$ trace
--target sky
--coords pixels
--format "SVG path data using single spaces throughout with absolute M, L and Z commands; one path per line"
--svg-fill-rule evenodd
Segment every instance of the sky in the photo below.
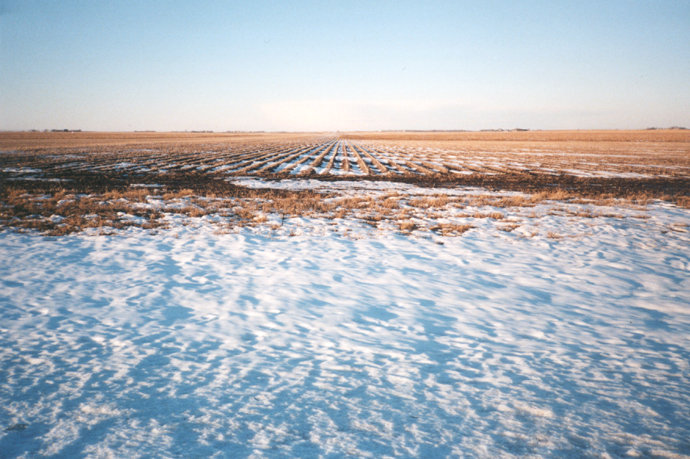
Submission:
M 256 130 L 277 131 L 428 130 L 515 128 L 544 129 L 635 129 L 690 125 L 690 1 L 420 1 L 200 1 L 0 0 L 0 130 L 69 129 L 112 131 Z

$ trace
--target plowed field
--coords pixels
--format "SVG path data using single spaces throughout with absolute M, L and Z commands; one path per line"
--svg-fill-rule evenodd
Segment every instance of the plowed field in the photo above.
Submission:
M 169 187 L 191 186 L 209 182 L 217 183 L 241 176 L 254 176 L 269 179 L 292 178 L 317 178 L 321 180 L 374 180 L 397 181 L 434 186 L 472 186 L 530 192 L 549 187 L 556 187 L 581 194 L 606 194 L 614 196 L 644 193 L 653 197 L 685 195 L 690 187 L 690 130 L 659 130 L 655 131 L 571 131 L 412 133 L 276 134 L 150 133 L 0 133 L 0 178 L 4 183 L 25 188 L 54 188 L 59 185 L 117 188 L 137 183 L 160 183 Z

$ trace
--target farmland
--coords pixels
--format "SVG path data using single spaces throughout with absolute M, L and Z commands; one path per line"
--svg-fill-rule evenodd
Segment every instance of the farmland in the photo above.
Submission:
M 668 131 L 593 131 L 442 133 L 243 134 L 179 133 L 4 133 L 1 138 L 0 173 L 5 204 L 0 217 L 6 226 L 42 229 L 52 234 L 63 234 L 88 228 L 120 228 L 131 225 L 155 228 L 167 225 L 164 213 L 192 216 L 217 215 L 224 219 L 223 231 L 241 226 L 276 226 L 275 218 L 279 215 L 281 229 L 286 217 L 310 216 L 323 219 L 348 216 L 377 228 L 409 229 L 434 228 L 444 234 L 461 234 L 489 214 L 499 221 L 533 214 L 535 205 L 551 202 L 569 203 L 570 209 L 553 208 L 571 215 L 615 215 L 617 205 L 642 205 L 659 200 L 687 207 L 690 200 L 690 135 L 686 130 Z M 522 226 L 515 221 L 505 228 Z M 70 196 L 79 195 L 79 205 Z M 495 213 L 514 208 L 513 213 Z
M 324 179 L 339 177 L 391 180 L 404 179 L 424 181 L 432 177 L 444 183 L 476 182 L 485 176 L 548 176 L 553 180 L 561 176 L 593 179 L 614 178 L 655 179 L 688 179 L 690 175 L 690 130 L 662 131 L 562 131 L 453 133 L 401 133 L 289 134 L 171 134 L 136 133 L 130 134 L 84 133 L 0 133 L 3 173 L 29 179 L 36 170 L 47 178 L 58 179 L 85 172 L 144 175 L 148 172 L 171 173 L 198 171 L 215 176 L 257 176 L 277 178 L 317 177 Z
M 690 457 L 690 133 L 681 130 L 651 131 L 286 133 L 1 133 L 0 138 L 0 453 L 3 457 L 221 457 L 244 458 L 319 457 L 592 457 Z

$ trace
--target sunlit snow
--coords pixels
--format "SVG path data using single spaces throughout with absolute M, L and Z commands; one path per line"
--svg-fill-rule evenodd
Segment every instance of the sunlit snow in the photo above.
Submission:
M 117 236 L 70 236 L 57 238 L 0 232 L 0 458 L 148 457 L 280 458 L 285 457 L 479 457 L 681 457 L 690 455 L 690 243 L 686 226 L 662 232 L 664 221 L 688 221 L 688 211 L 669 206 L 654 208 L 648 220 L 627 219 L 575 239 L 522 238 L 475 230 L 457 238 L 404 236 L 393 231 L 355 239 L 332 232 L 293 237 L 272 235 L 249 228 L 221 236 L 202 225 L 151 233 L 133 227 Z

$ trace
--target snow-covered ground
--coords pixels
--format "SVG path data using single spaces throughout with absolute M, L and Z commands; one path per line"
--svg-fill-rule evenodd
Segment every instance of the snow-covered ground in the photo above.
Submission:
M 77 235 L 55 238 L 0 231 L 0 458 L 130 458 L 451 457 L 690 457 L 690 232 L 690 211 L 655 204 L 645 217 L 601 220 L 545 217 L 540 225 L 568 235 L 568 226 L 587 228 L 587 234 L 559 239 L 474 229 L 457 238 L 377 231 L 355 238 L 324 230 L 294 237 L 250 227 L 219 235 L 208 225 L 177 227 L 155 233 L 130 227 L 119 236 Z

